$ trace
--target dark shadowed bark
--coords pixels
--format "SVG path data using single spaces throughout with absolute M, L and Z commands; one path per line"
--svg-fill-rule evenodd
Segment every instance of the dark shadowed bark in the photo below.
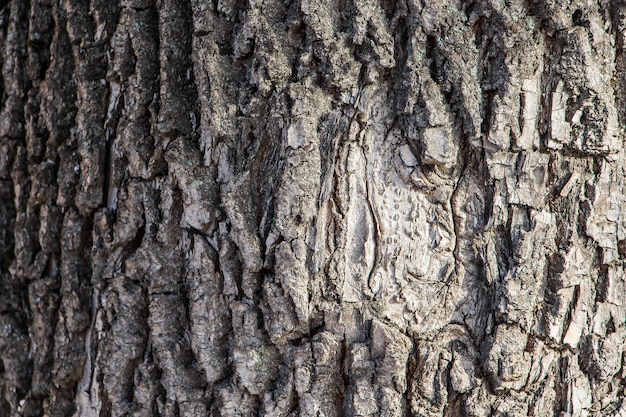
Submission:
M 292 416 L 558 416 L 626 416 L 626 287 L 626 193 L 624 139 L 626 116 L 626 5 L 623 1 L 489 0 L 16 0 L 0 1 L 0 416 Z

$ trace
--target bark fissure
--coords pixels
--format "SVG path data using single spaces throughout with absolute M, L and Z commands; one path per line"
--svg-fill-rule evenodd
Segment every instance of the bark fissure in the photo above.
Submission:
M 618 2 L 479 2 L 335 0 L 262 1 L 222 0 L 14 1 L 0 3 L 0 374 L 0 414 L 10 416 L 295 416 L 592 416 L 624 414 L 626 199 L 623 122 L 625 118 L 624 9 Z

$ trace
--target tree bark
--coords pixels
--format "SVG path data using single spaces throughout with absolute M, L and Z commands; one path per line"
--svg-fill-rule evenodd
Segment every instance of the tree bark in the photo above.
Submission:
M 624 137 L 626 118 L 626 3 L 621 1 L 427 0 L 16 0 L 0 2 L 1 109 L 0 125 L 0 415 L 5 416 L 516 416 L 626 416 L 626 287 L 626 197 Z

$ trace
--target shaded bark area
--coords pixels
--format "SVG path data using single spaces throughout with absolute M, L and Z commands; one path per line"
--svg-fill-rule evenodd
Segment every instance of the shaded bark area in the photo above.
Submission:
M 626 116 L 625 6 L 618 2 L 553 1 L 223 0 L 16 0 L 0 2 L 1 107 L 0 112 L 0 415 L 7 416 L 568 416 L 626 416 L 624 353 L 626 346 L 626 201 L 624 135 Z

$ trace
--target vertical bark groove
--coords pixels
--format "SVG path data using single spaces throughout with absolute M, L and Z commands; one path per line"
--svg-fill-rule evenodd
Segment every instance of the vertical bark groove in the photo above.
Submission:
M 624 416 L 626 204 L 624 138 L 625 103 L 624 6 L 619 2 L 492 1 L 172 0 L 15 0 L 0 2 L 0 413 L 7 416 L 448 416 Z

